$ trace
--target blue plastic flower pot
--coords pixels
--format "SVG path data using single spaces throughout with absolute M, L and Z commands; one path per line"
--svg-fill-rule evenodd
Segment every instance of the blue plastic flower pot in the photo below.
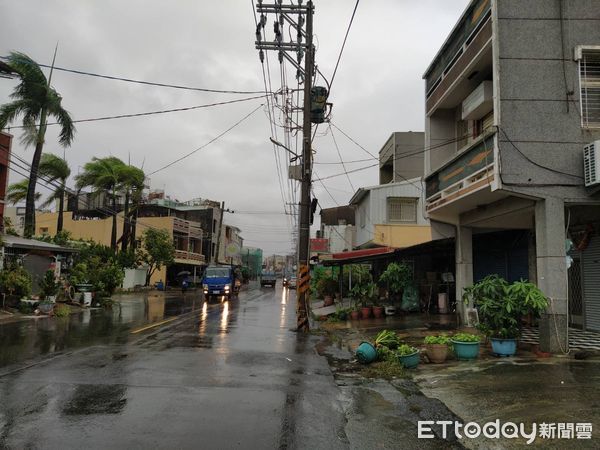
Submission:
M 458 360 L 473 360 L 477 358 L 479 354 L 480 342 L 460 342 L 453 340 L 451 340 L 453 347 L 455 353 Z
M 517 339 L 507 339 L 491 338 L 492 351 L 495 355 L 500 356 L 514 356 L 516 353 L 517 343 Z
M 359 346 L 356 351 L 356 356 L 359 362 L 363 364 L 369 364 L 377 359 L 377 352 L 374 346 L 368 342 L 362 342 Z
M 420 361 L 420 357 L 418 349 L 417 351 L 409 355 L 399 356 L 400 361 L 404 368 L 410 369 L 412 368 L 416 368 Z

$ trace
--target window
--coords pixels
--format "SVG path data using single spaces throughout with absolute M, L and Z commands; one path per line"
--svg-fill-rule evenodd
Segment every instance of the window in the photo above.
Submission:
M 579 48 L 577 52 L 580 52 L 579 59 L 580 89 L 581 115 L 582 119 L 582 127 L 587 128 L 600 128 L 600 47 L 592 48 Z
M 416 223 L 417 219 L 417 213 L 416 209 L 417 203 L 416 199 L 396 197 L 387 197 L 387 212 L 388 222 L 392 223 L 396 222 L 409 223 Z

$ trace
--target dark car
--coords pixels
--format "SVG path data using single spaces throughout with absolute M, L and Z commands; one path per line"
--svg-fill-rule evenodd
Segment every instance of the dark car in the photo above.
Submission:
M 277 279 L 276 276 L 277 275 L 273 272 L 263 272 L 261 275 L 260 283 L 261 287 L 268 286 L 275 287 Z

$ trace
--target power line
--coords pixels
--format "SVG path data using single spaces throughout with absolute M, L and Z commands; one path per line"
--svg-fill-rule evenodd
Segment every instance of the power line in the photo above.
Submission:
M 331 91 L 331 87 L 333 84 L 338 68 L 341 59 L 345 46 L 348 36 L 350 30 L 353 22 L 358 5 L 360 0 L 357 0 L 350 20 L 345 35 L 337 60 L 331 80 L 329 84 L 329 91 Z M 329 92 L 328 96 L 331 93 Z
M 338 155 L 343 169 L 346 174 L 346 176 L 351 187 L 352 191 L 356 191 L 351 180 L 348 173 L 345 165 L 338 145 L 333 132 L 331 125 L 329 125 L 329 129 L 331 132 L 332 139 Z
M 181 157 L 165 165 L 160 168 L 153 171 L 146 175 L 149 176 L 161 171 L 183 160 L 201 150 L 216 141 L 243 122 L 257 111 L 265 105 L 261 104 L 256 108 L 235 123 L 227 129 L 205 144 Z
M 82 75 L 131 83 L 152 86 L 163 87 L 182 90 L 229 94 L 259 94 L 263 91 L 224 90 L 205 88 L 193 87 L 181 85 L 166 83 L 152 82 L 116 76 L 105 75 L 79 70 L 53 66 L 53 70 Z M 51 66 L 43 64 L 37 63 L 40 67 L 51 68 Z M 0 59 L 7 60 L 10 58 L 3 56 Z
M 125 118 L 139 117 L 144 116 L 163 114 L 167 113 L 193 110 L 230 104 L 248 101 L 258 99 L 265 97 L 263 94 L 259 96 L 257 96 L 222 102 L 219 102 L 189 107 L 171 109 L 129 114 L 117 115 L 94 118 L 73 120 L 72 123 L 77 123 L 101 121 Z M 25 128 L 24 124 L 17 126 L 6 127 L 7 131 L 13 128 Z M 57 122 L 50 123 L 45 124 L 47 125 L 55 125 L 60 124 Z

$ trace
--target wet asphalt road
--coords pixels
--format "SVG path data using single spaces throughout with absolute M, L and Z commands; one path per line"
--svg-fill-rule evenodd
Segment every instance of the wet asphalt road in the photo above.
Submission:
M 314 349 L 316 338 L 290 332 L 295 323 L 295 294 L 278 286 L 276 290 L 252 288 L 241 293 L 237 299 L 205 303 L 197 293 L 187 293 L 184 300 L 181 296 L 123 300 L 122 307 L 109 312 L 87 311 L 66 320 L 42 319 L 0 325 L 0 448 L 198 448 L 217 449 L 240 448 L 349 448 L 344 430 L 345 418 L 340 406 L 339 393 L 325 359 L 317 355 Z

